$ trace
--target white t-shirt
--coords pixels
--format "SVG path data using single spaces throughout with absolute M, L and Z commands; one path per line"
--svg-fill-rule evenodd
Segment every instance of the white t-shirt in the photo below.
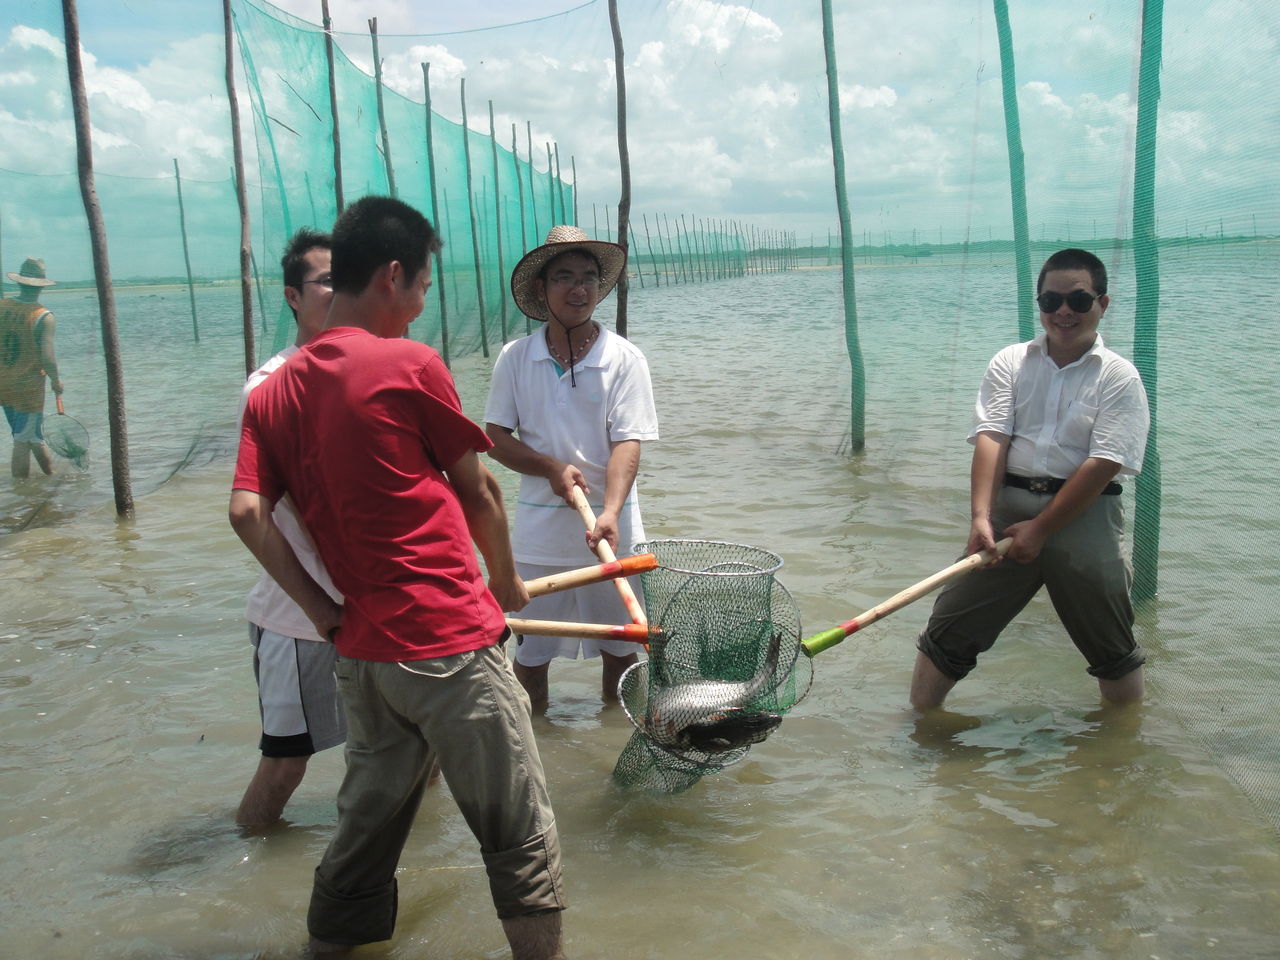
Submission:
M 319 636 L 310 619 L 264 570 L 248 595 L 246 616 L 251 623 L 287 637 L 328 642 Z M 333 584 L 317 553 L 315 546 L 297 514 L 287 494 L 274 507 L 272 517 L 307 571 L 335 602 L 342 603 L 342 595 Z M 247 400 L 251 392 L 300 348 L 291 344 L 267 361 L 246 380 L 239 407 L 237 427 L 243 417 Z
M 1084 357 L 1061 368 L 1048 356 L 1043 333 L 1031 341 L 1005 347 L 990 361 L 980 389 L 969 443 L 974 443 L 979 432 L 993 432 L 1012 437 L 1005 466 L 1008 472 L 1024 476 L 1069 478 L 1087 458 L 1095 457 L 1121 464 L 1120 476 L 1138 474 L 1142 466 L 1149 423 L 1149 411 L 1145 390 L 1134 364 L 1106 348 L 1100 335 Z
M 495 363 L 484 421 L 515 431 L 519 439 L 531 448 L 579 467 L 589 488 L 588 500 L 597 514 L 602 510 L 610 444 L 627 440 L 651 441 L 658 438 L 658 425 L 648 367 L 642 352 L 628 340 L 602 327 L 601 334 L 584 359 L 574 369 L 573 378 L 567 369 L 560 373 L 547 348 L 543 330 L 506 345 Z M 579 513 L 554 494 L 545 478 L 523 475 L 520 482 L 512 544 L 516 561 L 550 565 L 588 565 L 596 560 L 585 542 L 585 527 Z M 645 538 L 634 484 L 619 515 L 618 556 L 631 555 L 633 545 Z

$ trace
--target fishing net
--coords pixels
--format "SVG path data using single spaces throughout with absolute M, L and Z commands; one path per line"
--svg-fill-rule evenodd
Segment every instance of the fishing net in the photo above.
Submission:
M 89 462 L 89 438 L 87 430 L 78 420 L 66 414 L 60 396 L 57 401 L 57 413 L 53 416 L 45 419 L 42 430 L 46 443 L 55 454 L 74 465 L 77 470 L 87 470 Z
M 659 540 L 637 545 L 636 551 L 655 554 L 660 565 L 640 577 L 651 621 L 662 628 L 662 634 L 651 643 L 650 658 L 627 669 L 620 683 L 620 700 L 635 729 L 612 771 L 618 785 L 653 793 L 680 793 L 702 778 L 744 758 L 752 745 L 765 739 L 808 690 L 813 674 L 809 659 L 797 660 L 802 632 L 799 611 L 790 594 L 774 575 L 783 562 L 775 553 L 745 545 L 705 540 Z

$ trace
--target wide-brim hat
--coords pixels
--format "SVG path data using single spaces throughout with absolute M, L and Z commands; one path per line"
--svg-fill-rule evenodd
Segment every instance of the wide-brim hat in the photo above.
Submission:
M 39 258 L 27 258 L 22 265 L 18 273 L 6 273 L 9 280 L 20 285 L 35 287 L 44 287 L 54 285 L 55 281 L 46 278 L 46 268 L 43 260 Z
M 623 247 L 611 242 L 591 240 L 583 230 L 575 226 L 557 225 L 548 232 L 545 243 L 526 253 L 513 269 L 510 283 L 512 296 L 521 312 L 533 319 L 545 322 L 551 319 L 544 299 L 537 295 L 534 282 L 548 263 L 561 254 L 577 249 L 582 249 L 592 254 L 599 263 L 601 272 L 598 301 L 604 300 L 618 282 L 626 263 L 626 253 Z

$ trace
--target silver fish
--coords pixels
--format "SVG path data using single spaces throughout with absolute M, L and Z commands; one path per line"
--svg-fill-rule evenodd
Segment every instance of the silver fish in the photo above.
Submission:
M 659 687 L 651 692 L 644 730 L 658 745 L 675 750 L 695 749 L 707 753 L 724 752 L 763 741 L 783 720 L 780 714 L 747 708 L 753 699 L 770 688 L 777 670 L 783 633 L 773 633 L 762 669 L 749 680 L 737 682 L 700 680 Z

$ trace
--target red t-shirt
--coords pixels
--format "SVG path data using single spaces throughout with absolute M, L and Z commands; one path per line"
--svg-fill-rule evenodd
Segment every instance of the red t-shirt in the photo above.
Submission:
M 342 327 L 321 332 L 251 394 L 246 405 L 233 487 L 258 493 L 274 502 L 288 492 L 345 602 L 344 619 L 334 641 L 340 655 L 379 662 L 446 656 L 495 644 L 506 626 L 503 613 L 485 584 L 459 500 L 443 472 L 469 451 L 483 452 L 492 445 L 483 431 L 463 414 L 453 381 L 435 349 L 406 339 L 382 339 L 358 328 Z

